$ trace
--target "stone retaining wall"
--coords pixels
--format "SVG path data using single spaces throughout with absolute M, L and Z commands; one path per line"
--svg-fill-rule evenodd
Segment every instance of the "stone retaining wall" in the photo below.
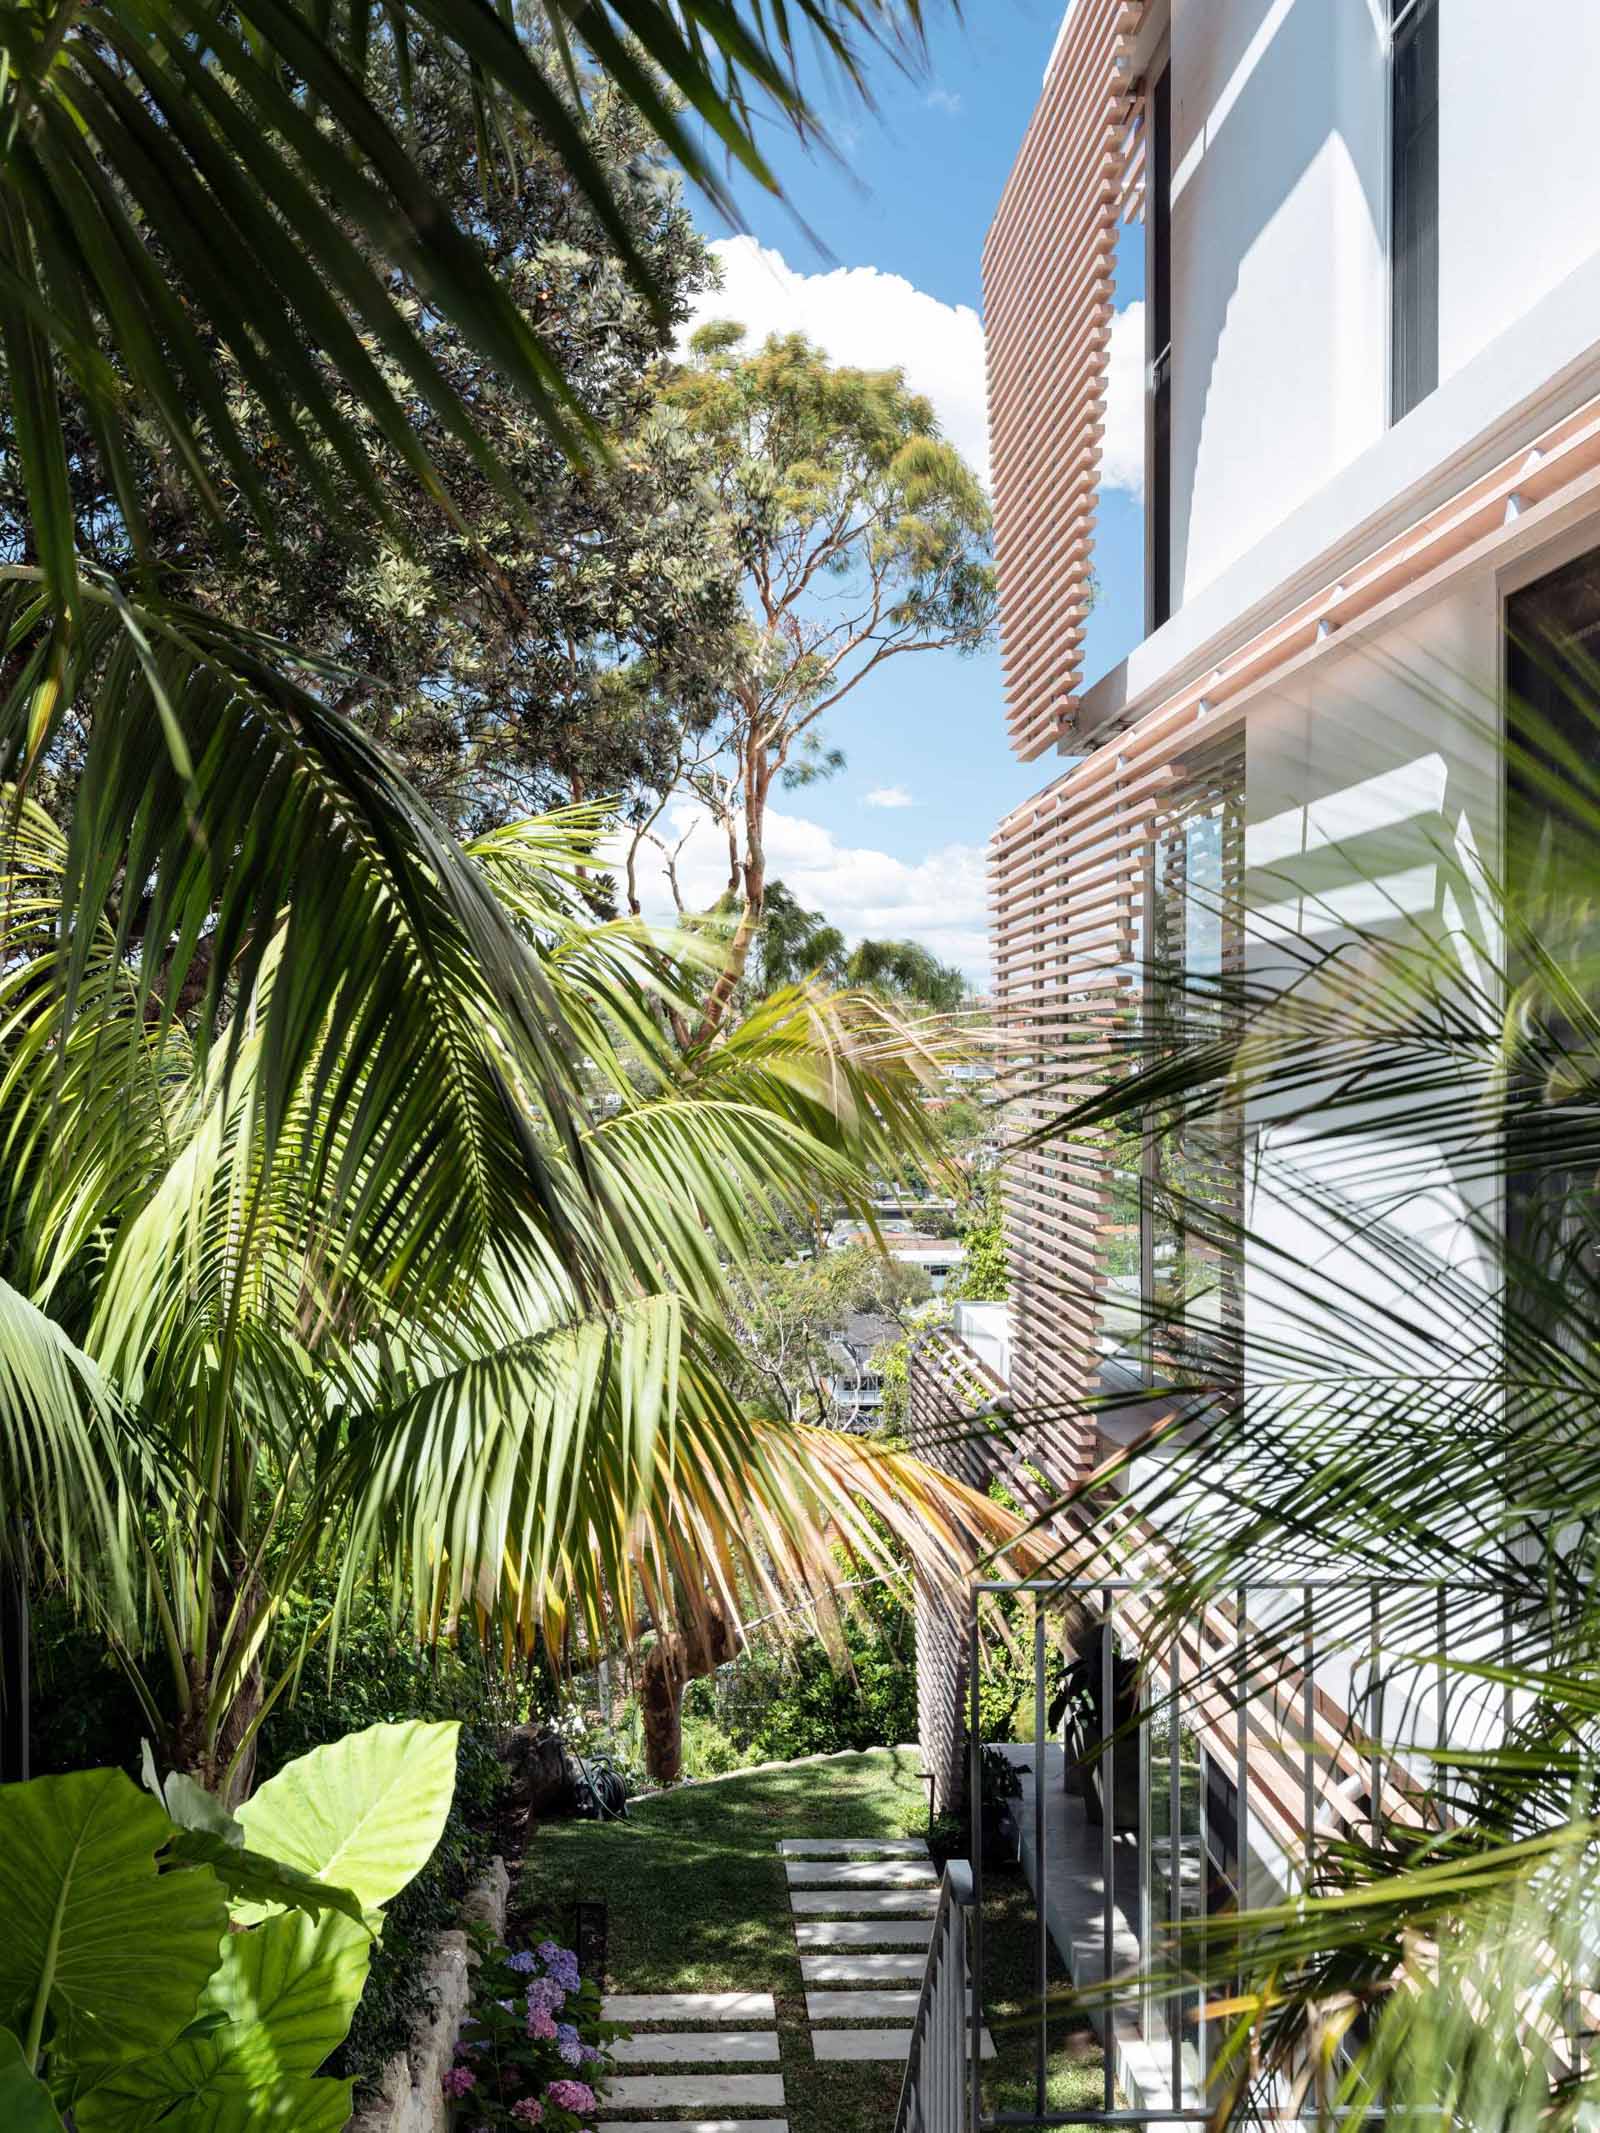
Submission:
M 471 1994 L 470 1943 L 466 1931 L 458 1929 L 442 1933 L 426 1971 L 424 1985 L 430 2004 L 414 2028 L 408 2050 L 395 2055 L 384 2067 L 378 2091 L 350 2120 L 346 2133 L 445 2133 L 449 2114 L 441 2080 L 451 2064 Z M 462 1922 L 487 1924 L 498 1936 L 504 1933 L 510 1878 L 504 1860 L 496 1856 L 462 1903 Z

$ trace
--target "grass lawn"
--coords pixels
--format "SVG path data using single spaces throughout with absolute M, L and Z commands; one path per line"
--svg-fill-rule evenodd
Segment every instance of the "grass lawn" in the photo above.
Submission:
M 790 2133 L 890 2133 L 903 2070 L 894 2062 L 818 2065 L 812 2053 L 779 1839 L 789 1836 L 900 1836 L 921 1834 L 926 1826 L 926 1793 L 915 1756 L 876 1751 L 742 1774 L 639 1803 L 622 1823 L 564 1822 L 543 1826 L 529 1845 L 512 1902 L 518 1924 L 567 1934 L 576 1898 L 603 1898 L 608 1906 L 610 1987 L 622 1991 L 769 1990 L 774 1992 Z M 1027 1950 L 1011 1954 L 1008 1921 L 1032 1905 L 1019 1875 L 996 1892 L 992 1927 L 998 2015 L 1017 1993 Z M 1013 2062 L 1028 2073 L 1029 2088 L 1016 2099 L 1031 2105 L 1032 2033 L 1020 2039 L 996 2035 L 1008 2103 L 1013 2089 Z M 1098 2083 L 1080 2052 L 1071 2062 L 1080 2100 Z

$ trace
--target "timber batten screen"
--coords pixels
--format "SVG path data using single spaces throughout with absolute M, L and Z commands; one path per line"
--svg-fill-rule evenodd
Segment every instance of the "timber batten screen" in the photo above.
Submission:
M 1083 630 L 1091 599 L 1091 550 L 1103 430 L 1118 224 L 1142 197 L 1143 149 L 1128 54 L 1144 8 L 1132 0 L 1076 0 L 1065 21 L 1041 93 L 984 247 L 983 276 L 996 549 L 1000 574 L 1002 666 L 1013 750 L 1028 761 L 1054 745 L 1068 717 L 1081 670 Z
M 1001 823 L 990 845 L 990 895 L 997 1007 L 1006 1036 L 1001 1085 L 1014 1138 L 1039 1134 L 1105 1074 L 1142 1009 L 1146 882 L 1157 834 L 1201 762 L 1239 730 L 1249 711 L 1315 662 L 1335 655 L 1365 623 L 1376 624 L 1453 576 L 1533 547 L 1565 511 L 1600 504 L 1600 398 L 1560 418 L 1485 473 L 1206 667 L 1200 677 L 1152 704 Z M 1004 1172 L 1005 1221 L 1012 1282 L 1012 1382 L 1017 1404 L 1051 1439 L 1053 1477 L 1083 1476 L 1094 1464 L 1097 1425 L 1090 1401 L 1106 1349 L 1107 1245 L 1114 1222 L 1115 1152 L 1085 1137 L 1036 1140 L 1015 1153 Z

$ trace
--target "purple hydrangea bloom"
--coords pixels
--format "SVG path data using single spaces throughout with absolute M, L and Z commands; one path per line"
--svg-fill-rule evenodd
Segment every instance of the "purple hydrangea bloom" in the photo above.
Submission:
M 583 2048 L 576 2025 L 563 2023 L 557 2026 L 556 2041 L 560 2056 L 570 2066 L 577 2067 L 583 2063 Z
M 576 1952 L 561 1947 L 551 1939 L 538 1944 L 537 1952 L 544 1964 L 547 1974 L 553 1978 L 568 1992 L 577 1992 L 581 1982 Z
M 557 2027 L 552 2014 L 544 2007 L 530 2006 L 527 2017 L 526 2029 L 529 2037 L 545 2041 L 554 2041 L 557 2036 Z
M 559 2108 L 578 2113 L 593 2110 L 597 2100 L 592 2089 L 586 2083 L 562 2078 L 551 2083 L 547 2091 L 547 2100 Z
M 525 1974 L 533 1972 L 536 1967 L 536 1959 L 533 1953 L 522 1949 L 511 1955 L 508 1960 L 508 1967 L 514 1972 Z
M 520 2100 L 511 2107 L 511 2117 L 520 2123 L 530 2125 L 539 2125 L 545 2116 L 542 2102 L 536 2098 L 528 2097 Z
M 603 2059 L 605 2055 L 599 2048 L 588 2044 L 582 2044 L 581 2049 L 581 2064 L 593 2064 Z
M 527 1991 L 527 2004 L 530 2010 L 538 2007 L 551 2014 L 558 2013 L 563 2006 L 567 1995 L 561 1984 L 553 1977 L 531 1979 Z
M 477 2078 L 473 2069 L 457 2063 L 442 2077 L 442 2086 L 445 2093 L 453 2097 L 463 2096 L 475 2087 Z

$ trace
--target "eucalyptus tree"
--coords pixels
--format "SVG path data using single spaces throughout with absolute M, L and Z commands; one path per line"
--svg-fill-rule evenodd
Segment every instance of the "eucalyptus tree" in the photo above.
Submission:
M 758 350 L 745 349 L 743 327 L 725 321 L 703 324 L 690 338 L 688 358 L 666 381 L 664 400 L 712 445 L 714 481 L 743 571 L 750 629 L 747 659 L 728 682 L 683 778 L 688 791 L 710 813 L 727 844 L 730 927 L 694 1033 L 701 1042 L 716 1032 L 731 1007 L 760 930 L 768 888 L 766 817 L 773 796 L 839 767 L 822 725 L 868 677 L 916 653 L 949 650 L 970 654 L 989 641 L 997 614 L 990 509 L 980 481 L 940 431 L 930 402 L 908 388 L 903 372 L 835 365 L 801 335 L 773 336 Z
M 1181 1958 L 1207 1978 L 1226 2040 L 1215 2059 L 1217 2114 L 1244 2122 L 1290 2094 L 1308 2115 L 1395 2113 L 1426 2128 L 1587 2126 L 1600 2099 L 1591 1997 L 1600 1890 L 1600 1207 L 1600 667 L 1572 649 L 1561 676 L 1572 697 L 1558 720 L 1520 709 L 1502 738 L 1497 708 L 1483 738 L 1508 756 L 1508 829 L 1503 871 L 1442 836 L 1434 845 L 1445 921 L 1406 918 L 1374 883 L 1358 916 L 1326 897 L 1320 944 L 1243 911 L 1254 969 L 1219 979 L 1155 970 L 1164 1010 L 1080 1071 L 1096 1085 L 1043 1134 L 1101 1147 L 1108 1126 L 1136 1141 L 1249 1116 L 1264 1126 L 1251 1162 L 1255 1193 L 1276 1221 L 1242 1221 L 1202 1190 L 1173 1189 L 1178 1218 L 1217 1252 L 1243 1253 L 1256 1298 L 1248 1335 L 1212 1328 L 1202 1349 L 1163 1343 L 1162 1419 L 1122 1463 L 1166 1453 L 1128 1500 L 1104 1490 L 1108 1467 L 1079 1496 L 1078 1573 L 1092 1576 L 1153 1528 L 1171 1536 L 1170 1581 L 1149 1636 L 1153 1655 L 1199 1607 L 1257 1581 L 1349 1575 L 1381 1593 L 1385 1737 L 1370 1743 L 1352 1714 L 1350 1738 L 1399 1762 L 1406 1809 L 1320 1822 L 1307 1888 L 1270 1908 L 1208 1918 Z M 1274 1680 L 1284 1663 L 1281 1627 L 1246 1632 L 1214 1686 L 1227 1702 L 1236 1677 Z M 1318 1647 L 1367 1649 L 1369 1593 L 1319 1603 Z

